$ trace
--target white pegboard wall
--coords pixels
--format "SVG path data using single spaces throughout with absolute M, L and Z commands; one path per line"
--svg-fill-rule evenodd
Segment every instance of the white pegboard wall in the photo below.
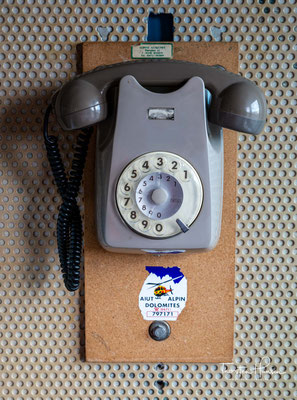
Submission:
M 0 211 L 1 244 L 0 299 L 0 400 L 117 399 L 292 399 L 296 398 L 296 317 L 296 190 L 297 186 L 296 77 L 296 1 L 279 0 L 154 1 L 40 0 L 0 0 Z M 55 238 L 57 207 L 60 201 L 53 183 L 43 145 L 42 128 L 43 114 L 53 92 L 74 75 L 76 68 L 76 44 L 86 40 L 137 41 L 146 39 L 146 25 L 149 11 L 174 13 L 174 41 L 238 41 L 240 46 L 240 73 L 255 82 L 265 91 L 268 103 L 268 117 L 264 132 L 259 137 L 240 135 L 238 142 L 238 170 L 235 347 L 234 365 L 173 364 L 156 366 L 147 364 L 89 364 L 82 361 L 83 333 L 83 294 L 68 294 L 64 288 L 59 270 Z M 71 161 L 75 134 L 59 135 L 66 165 Z

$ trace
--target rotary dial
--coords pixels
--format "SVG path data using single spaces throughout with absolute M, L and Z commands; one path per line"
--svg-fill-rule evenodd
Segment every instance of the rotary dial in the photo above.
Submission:
M 153 238 L 167 238 L 187 231 L 198 215 L 202 206 L 203 194 L 203 190 L 200 178 L 197 172 L 190 163 L 176 154 L 165 152 L 151 152 L 143 155 L 133 160 L 123 171 L 118 180 L 116 191 L 116 202 L 120 213 L 123 219 L 131 229 L 142 235 Z

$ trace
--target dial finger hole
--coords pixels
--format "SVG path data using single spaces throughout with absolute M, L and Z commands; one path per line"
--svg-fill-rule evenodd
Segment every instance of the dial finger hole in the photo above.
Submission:
M 133 202 L 131 198 L 131 197 L 126 196 L 126 197 L 121 198 L 120 204 L 122 208 L 126 209 L 127 210 L 131 209 L 133 206 Z
M 179 172 L 179 179 L 182 181 L 187 182 L 191 180 L 191 171 L 187 168 L 181 168 Z
M 131 194 L 132 192 L 132 186 L 130 182 L 128 182 L 124 181 L 124 183 L 123 181 L 120 187 L 123 194 L 128 195 L 126 194 Z
M 134 210 L 133 210 L 129 212 L 128 215 L 128 219 L 129 221 L 134 223 L 138 221 L 139 219 L 139 213 L 138 213 Z
M 138 180 L 140 176 L 140 172 L 133 166 L 132 168 L 127 171 L 127 176 L 130 181 L 136 181 Z
M 154 232 L 156 235 L 161 236 L 165 234 L 165 227 L 163 223 L 156 223 L 154 226 Z
M 167 164 L 169 164 L 168 169 L 172 172 L 174 173 L 179 171 L 181 165 L 179 161 L 177 160 L 172 160 Z
M 151 164 L 150 160 L 146 159 L 142 159 L 141 161 L 140 159 L 139 166 L 140 170 L 144 172 L 149 172 L 151 168 Z
M 143 231 L 141 232 L 146 232 L 150 230 L 151 226 L 151 225 L 149 221 L 145 219 L 138 221 L 138 226 L 139 230 Z
M 165 167 L 167 163 L 167 159 L 163 156 L 159 155 L 156 157 L 154 157 L 153 162 L 154 167 L 158 169 L 162 169 L 165 168 Z

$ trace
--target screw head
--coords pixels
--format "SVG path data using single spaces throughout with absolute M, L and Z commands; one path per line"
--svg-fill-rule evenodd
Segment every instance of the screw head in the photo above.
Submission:
M 161 341 L 167 339 L 170 335 L 171 331 L 170 326 L 167 322 L 163 321 L 154 321 L 149 327 L 149 334 L 151 338 L 157 341 Z

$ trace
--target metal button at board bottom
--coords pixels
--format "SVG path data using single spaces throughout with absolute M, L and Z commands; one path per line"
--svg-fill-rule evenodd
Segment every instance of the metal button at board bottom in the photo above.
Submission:
M 166 339 L 170 336 L 171 330 L 170 326 L 167 322 L 163 321 L 154 321 L 149 327 L 149 334 L 151 338 L 157 341 L 161 341 Z

